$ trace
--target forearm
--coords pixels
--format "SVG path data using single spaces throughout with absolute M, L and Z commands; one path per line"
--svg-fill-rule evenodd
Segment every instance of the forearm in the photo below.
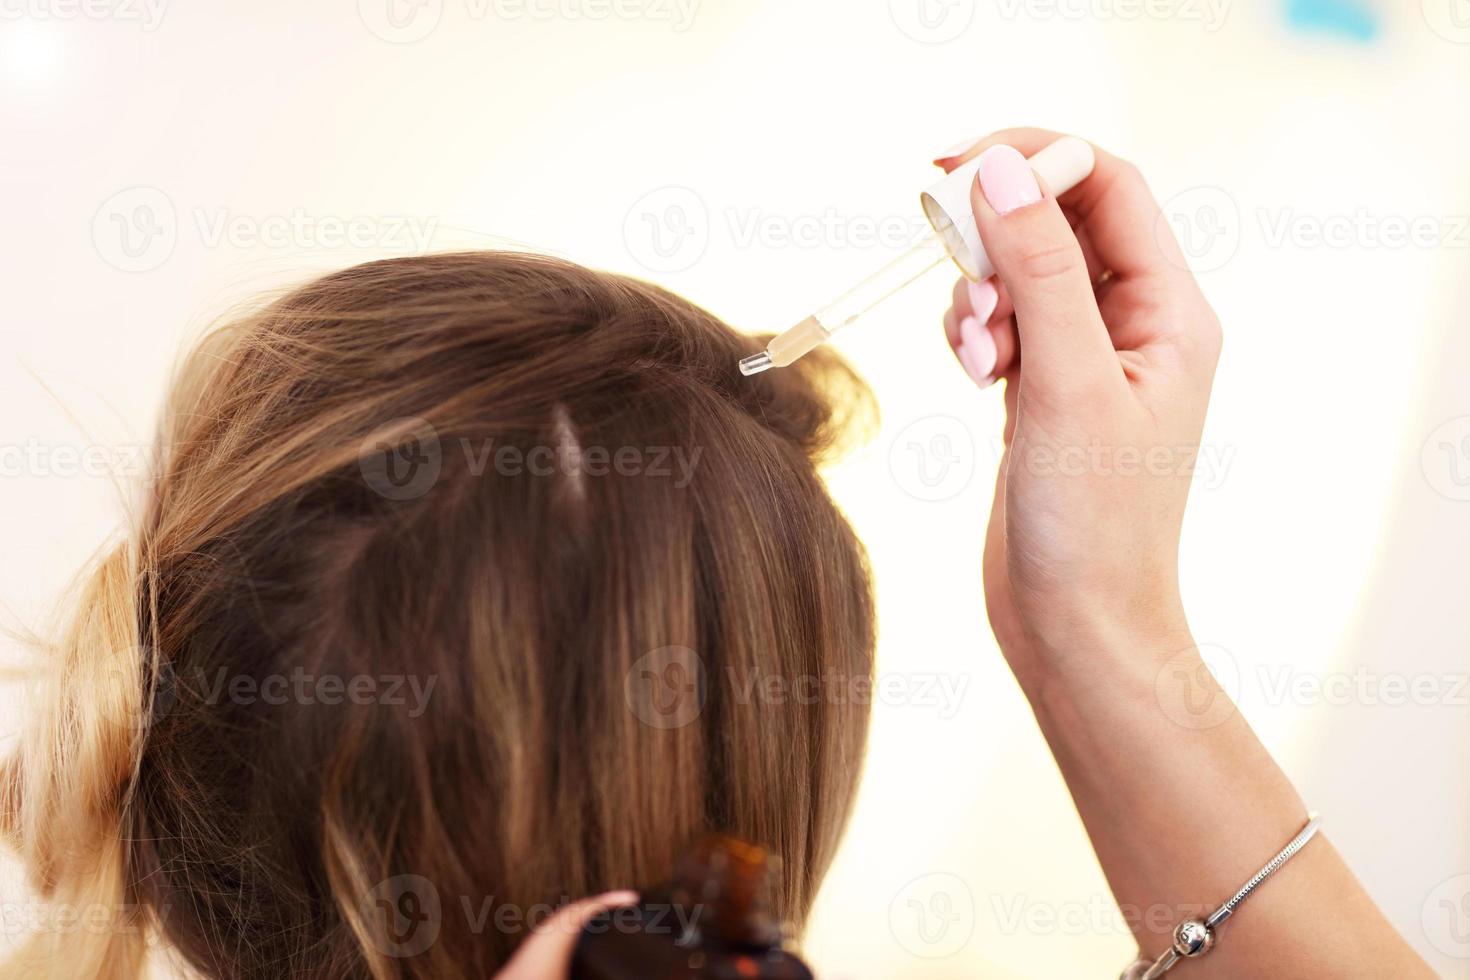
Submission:
M 1056 140 L 1055 134 L 1018 130 L 990 137 L 962 155 L 979 158 L 970 200 L 980 238 L 1011 303 L 1003 313 L 995 290 L 962 283 L 945 318 L 947 338 L 981 384 L 1006 376 L 1006 443 L 985 549 L 986 610 L 1007 659 L 1030 699 L 1118 901 L 1148 956 L 1168 948 L 1174 923 L 1206 916 L 1230 897 L 1303 828 L 1307 807 L 1222 691 L 1209 689 L 1177 598 L 1177 549 L 1192 467 L 1172 465 L 1181 447 L 1198 447 L 1224 332 L 1176 243 L 1159 222 L 1160 208 L 1137 169 L 1094 147 L 1094 174 L 1060 201 L 1045 191 L 1024 158 Z M 1318 835 L 1222 923 L 1216 949 L 1177 968 L 1180 979 L 1430 977 L 1428 970 L 1383 918 L 1324 837 Z
M 1100 631 L 1039 677 L 1022 679 L 1039 723 L 1069 787 L 1114 894 L 1145 955 L 1151 958 L 1169 947 L 1171 928 L 1184 918 L 1206 918 L 1297 833 L 1307 821 L 1307 810 L 1292 785 L 1221 690 L 1204 691 L 1205 675 L 1186 628 L 1153 631 L 1145 642 L 1118 631 Z M 1324 835 L 1319 835 L 1275 873 L 1220 930 L 1220 941 L 1207 956 L 1175 967 L 1183 978 L 1290 976 L 1296 979 L 1433 975 L 1383 917 Z

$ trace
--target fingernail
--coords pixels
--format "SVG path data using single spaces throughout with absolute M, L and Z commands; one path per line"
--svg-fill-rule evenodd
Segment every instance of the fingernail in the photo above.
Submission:
M 631 890 L 619 890 L 606 893 L 597 897 L 597 902 L 608 907 L 617 907 L 637 904 L 640 895 L 635 891 Z
M 1007 145 L 999 144 L 986 150 L 979 160 L 978 178 L 981 188 L 987 200 L 997 213 L 1003 215 L 1040 201 L 1042 195 L 1034 174 L 1029 164 L 1019 151 Z
M 987 324 L 999 303 L 999 294 L 992 278 L 979 282 L 967 281 L 968 293 L 974 317 L 983 325 Z
M 955 350 L 962 365 L 975 383 L 982 388 L 987 387 L 994 381 L 993 372 L 996 364 L 997 352 L 993 337 L 985 326 L 976 318 L 972 316 L 962 320 L 960 329 L 961 339 Z
M 939 154 L 933 161 L 935 165 L 940 165 L 949 160 L 962 156 L 977 144 L 980 140 L 976 138 L 958 143 Z

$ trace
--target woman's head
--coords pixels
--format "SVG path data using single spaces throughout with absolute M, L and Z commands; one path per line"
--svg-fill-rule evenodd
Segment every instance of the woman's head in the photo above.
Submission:
M 188 362 L 167 409 L 146 511 L 132 536 L 104 554 L 57 655 L 55 693 L 42 701 L 5 791 L 7 828 L 54 902 L 142 904 L 193 969 L 216 976 L 486 976 L 509 953 L 536 907 L 614 887 L 655 885 L 694 836 L 711 828 L 767 844 L 786 857 L 776 911 L 801 922 L 833 852 L 855 790 L 867 709 L 843 693 L 871 671 L 873 616 L 863 552 L 813 470 L 863 389 L 827 358 L 742 380 L 734 364 L 760 344 L 657 288 L 543 257 L 473 252 L 371 263 L 328 276 L 213 334 Z M 142 943 L 122 925 L 98 942 L 71 945 L 72 962 L 126 977 Z M 437 906 L 428 945 L 412 920 Z

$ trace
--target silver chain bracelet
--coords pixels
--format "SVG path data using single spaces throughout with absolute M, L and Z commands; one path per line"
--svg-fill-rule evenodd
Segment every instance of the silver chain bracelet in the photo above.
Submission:
M 1141 957 L 1128 966 L 1118 980 L 1155 980 L 1176 965 L 1182 959 L 1199 957 L 1210 951 L 1215 941 L 1217 927 L 1232 915 L 1239 905 L 1273 873 L 1302 848 L 1318 831 L 1320 820 L 1319 814 L 1312 812 L 1305 827 L 1234 895 L 1204 920 L 1193 919 L 1182 922 L 1174 929 L 1172 946 L 1152 962 Z

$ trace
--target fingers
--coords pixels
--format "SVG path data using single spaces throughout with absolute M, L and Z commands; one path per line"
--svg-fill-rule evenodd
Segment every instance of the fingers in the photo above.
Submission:
M 1099 264 L 1121 279 L 1149 280 L 1164 288 L 1204 300 L 1175 239 L 1160 215 L 1160 209 L 1139 170 L 1130 163 L 1094 145 L 1095 167 L 1090 177 L 1059 198 L 1062 206 L 1074 215 Z M 935 161 L 948 172 L 996 145 L 1011 145 L 1028 158 L 1063 135 L 1042 129 L 1022 128 L 1000 131 L 976 142 L 970 147 Z
M 1116 355 L 1096 302 L 1085 256 L 1075 234 L 1055 198 L 1043 188 L 1022 153 L 1002 143 L 985 150 L 970 198 L 982 241 L 1014 304 L 1019 341 L 1026 352 L 1028 387 L 1034 385 L 1038 392 L 1067 392 L 1075 388 L 1122 381 Z
M 639 897 L 633 891 L 614 891 L 569 904 L 542 922 L 520 946 L 514 956 L 496 976 L 495 980 L 549 980 L 566 977 L 570 969 L 573 952 L 581 931 L 592 918 L 608 909 L 636 903 Z
M 1102 264 L 1118 276 L 1169 275 L 1183 269 L 1183 259 L 1172 236 L 1157 242 L 1158 205 L 1137 167 L 1094 145 L 1092 175 L 1061 196 L 1061 203 L 1087 227 Z M 989 135 L 955 156 L 936 161 L 947 173 L 997 145 L 1009 145 L 1028 157 L 1059 140 L 1063 134 L 1045 129 L 1008 129 Z
M 1018 351 L 1014 322 L 1010 317 L 1010 301 L 993 278 L 977 284 L 961 277 L 954 287 L 951 306 L 944 316 L 944 327 L 949 345 L 967 374 L 981 388 L 988 387 L 1013 368 Z
M 1218 322 L 1188 268 L 1179 248 L 1143 178 L 1133 165 L 1095 147 L 1096 166 L 1090 177 L 1056 201 L 1073 226 L 1091 282 L 1096 284 L 1094 301 L 1106 315 L 1106 327 L 1113 349 L 1146 352 L 1151 348 L 1172 348 L 1184 357 L 1182 363 L 1211 363 L 1219 345 Z M 1000 132 L 945 153 L 936 163 L 948 172 L 999 145 L 1011 145 L 1024 156 L 1031 156 L 1061 136 L 1042 129 L 1013 129 Z M 1013 368 L 1016 352 L 1007 355 L 1003 323 L 1010 307 L 1009 291 L 1002 285 L 1000 305 L 989 323 L 997 348 L 995 375 L 1000 376 Z M 957 303 L 957 315 L 946 326 L 952 348 L 963 351 L 960 335 L 965 316 Z M 1020 346 L 1027 346 L 1031 318 L 1021 314 Z M 1071 261 L 1071 254 L 1063 250 L 1035 261 Z M 983 239 L 987 234 L 984 207 L 974 202 Z M 1038 207 L 1053 206 L 1043 187 L 1043 201 Z M 1049 356 L 1041 359 L 1047 364 L 1061 364 Z M 1001 280 L 1010 280 L 1003 269 Z M 983 191 L 971 197 L 983 198 Z

